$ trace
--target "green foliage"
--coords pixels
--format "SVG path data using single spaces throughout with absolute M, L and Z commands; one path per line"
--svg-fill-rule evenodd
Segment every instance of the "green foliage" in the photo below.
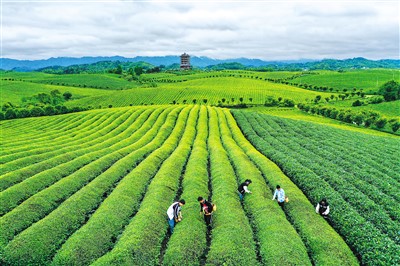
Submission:
M 362 106 L 363 104 L 363 102 L 359 100 L 357 100 L 353 102 L 352 105 L 353 107 Z
M 144 73 L 143 67 L 138 66 L 137 65 L 134 69 L 135 74 L 138 76 L 139 76 Z
M 277 106 L 279 105 L 279 101 L 274 98 L 275 97 L 269 96 L 268 96 L 264 103 L 264 106 L 268 107 Z
M 200 110 L 197 126 L 197 134 L 193 144 L 193 148 L 187 163 L 182 183 L 183 192 L 181 198 L 187 199 L 184 208 L 184 217 L 183 221 L 179 223 L 169 241 L 163 260 L 163 265 L 200 265 L 201 260 L 207 246 L 206 239 L 206 226 L 203 217 L 199 215 L 199 204 L 196 200 L 196 196 L 202 196 L 206 199 L 209 193 L 208 188 L 208 183 L 209 179 L 207 170 L 208 158 L 207 144 L 206 143 L 208 135 L 208 120 L 206 107 L 202 106 Z
M 340 236 L 327 224 L 323 218 L 318 215 L 313 215 L 314 208 L 303 193 L 287 176 L 283 174 L 279 167 L 269 160 L 253 147 L 241 133 L 239 129 L 235 130 L 234 126 L 237 122 L 243 131 L 244 135 L 253 143 L 257 143 L 257 145 L 263 145 L 263 140 L 259 138 L 252 128 L 252 123 L 257 123 L 252 116 L 245 117 L 244 113 L 240 111 L 234 110 L 233 113 L 235 120 L 231 117 L 228 117 L 230 126 L 235 140 L 249 157 L 257 166 L 263 174 L 267 184 L 272 191 L 274 190 L 276 185 L 279 184 L 284 188 L 285 192 L 292 199 L 285 205 L 285 213 L 293 223 L 303 240 L 314 264 L 319 265 L 357 265 L 358 263 L 356 258 Z
M 373 104 L 378 104 L 384 102 L 384 100 L 383 96 L 374 96 L 368 99 L 368 103 Z
M 4 118 L 7 119 L 12 119 L 17 118 L 17 115 L 14 109 L 7 109 L 4 115 Z
M 125 149 L 124 153 L 128 156 L 114 164 L 87 186 L 71 197 L 59 208 L 27 230 L 20 234 L 5 247 L 5 261 L 12 263 L 16 261 L 22 261 L 27 264 L 34 263 L 47 263 L 54 255 L 60 244 L 60 240 L 65 239 L 81 225 L 85 222 L 86 215 L 92 210 L 104 199 L 103 196 L 108 191 L 122 178 L 127 174 L 127 171 L 137 164 L 147 154 L 160 146 L 171 131 L 175 123 L 176 113 L 179 109 L 170 113 L 169 121 L 160 128 L 153 128 L 146 138 L 141 138 L 139 142 L 133 143 L 130 147 Z M 151 135 L 155 133 L 159 134 L 161 138 L 156 138 L 142 149 L 138 149 L 140 147 L 147 142 L 152 139 Z M 121 156 L 123 151 L 119 150 L 106 156 L 110 158 L 115 158 L 117 153 Z M 35 242 L 39 239 L 42 245 L 35 245 Z M 20 247 L 18 249 L 14 248 L 14 244 Z M 131 152 L 137 148 L 136 152 Z
M 234 264 L 241 265 L 258 265 L 255 250 L 255 244 L 253 240 L 251 227 L 239 202 L 239 198 L 237 194 L 237 183 L 234 171 L 230 163 L 226 152 L 221 143 L 220 136 L 220 132 L 217 112 L 209 107 L 209 127 L 208 148 L 210 156 L 210 169 L 213 191 L 213 201 L 221 206 L 224 202 L 224 208 L 219 207 L 218 211 L 214 216 L 214 223 L 212 233 L 212 242 L 207 257 L 206 265 L 230 265 Z
M 66 101 L 70 100 L 72 96 L 72 93 L 71 93 L 67 91 L 68 92 L 63 93 L 63 96 Z
M 387 123 L 387 119 L 385 118 L 379 118 L 379 119 L 375 121 L 375 125 L 380 129 L 382 129 Z
M 357 70 L 350 70 L 340 73 L 336 71 L 326 71 L 320 70 L 310 71 L 311 75 L 309 74 L 296 77 L 290 82 L 300 84 L 306 84 L 320 88 L 332 88 L 333 92 L 341 91 L 345 92 L 356 88 L 358 91 L 371 94 L 378 91 L 381 85 L 386 82 L 394 79 L 398 82 L 400 82 L 398 69 L 361 69 Z
M 378 93 L 383 96 L 386 101 L 392 101 L 399 100 L 400 98 L 400 86 L 399 82 L 392 80 L 391 80 L 382 85 L 379 90 Z
M 93 265 L 108 265 L 117 260 L 122 264 L 131 265 L 152 265 L 157 264 L 160 250 L 159 248 L 167 230 L 167 225 L 165 217 L 165 213 L 175 196 L 179 186 L 179 177 L 188 157 L 195 133 L 194 128 L 197 120 L 198 110 L 192 109 L 187 121 L 187 118 L 190 108 L 185 108 L 179 115 L 176 127 L 172 126 L 173 130 L 170 136 L 162 147 L 165 151 L 158 150 L 163 155 L 166 151 L 173 152 L 164 162 L 151 183 L 137 213 L 130 223 L 125 229 L 119 240 L 111 252 L 97 260 Z M 148 223 L 151 219 L 152 223 Z
M 387 118 L 381 116 L 378 112 L 360 110 L 362 111 L 355 111 L 351 109 L 343 109 L 337 110 L 336 108 L 327 106 L 310 106 L 306 104 L 299 104 L 298 107 L 300 110 L 314 114 L 318 114 L 326 117 L 338 120 L 348 123 L 353 123 L 359 126 L 369 127 L 374 124 L 378 130 L 383 130 L 388 121 Z M 397 131 L 392 130 L 393 133 Z
M 229 128 L 227 121 L 227 117 L 231 117 L 230 111 L 223 112 L 218 109 L 219 122 L 222 142 L 235 169 L 235 172 L 238 179 L 238 185 L 251 176 L 252 184 L 251 188 L 252 194 L 244 196 L 244 207 L 254 228 L 256 241 L 259 245 L 260 252 L 262 259 L 262 264 L 267 265 L 276 263 L 281 264 L 311 265 L 306 248 L 295 230 L 287 220 L 279 205 L 275 202 L 270 200 L 272 196 L 271 190 L 267 186 L 259 170 L 241 148 L 243 144 L 238 145 L 232 137 L 232 133 L 240 134 L 239 128 Z M 279 248 L 272 248 L 270 243 L 275 241 L 279 238 Z M 285 234 L 284 240 L 280 237 Z M 267 209 L 268 212 L 262 211 Z
M 323 197 L 327 197 L 331 207 L 331 221 L 336 230 L 342 235 L 358 256 L 362 258 L 361 264 L 392 265 L 400 262 L 400 258 L 395 251 L 399 249 L 397 245 L 399 225 L 396 221 L 400 217 L 398 211 L 390 206 L 398 206 L 399 196 L 399 188 L 390 185 L 394 179 L 399 179 L 398 168 L 392 169 L 398 157 L 397 140 L 386 138 L 377 138 L 357 133 L 349 133 L 329 127 L 318 126 L 308 123 L 252 114 L 245 114 L 252 121 L 251 126 L 255 132 L 250 139 L 257 148 L 270 158 L 298 185 L 311 201 L 315 204 Z M 243 131 L 249 124 L 241 125 Z M 379 149 L 372 147 L 385 147 L 385 150 Z
M 398 121 L 394 121 L 391 125 L 393 132 L 397 132 L 397 131 L 400 127 L 400 122 Z

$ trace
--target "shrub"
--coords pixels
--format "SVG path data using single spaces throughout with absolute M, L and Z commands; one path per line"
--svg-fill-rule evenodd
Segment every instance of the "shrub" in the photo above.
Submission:
M 352 103 L 353 108 L 354 107 L 361 106 L 363 105 L 363 102 L 359 100 L 356 100 L 356 101 Z
M 6 119 L 13 119 L 17 118 L 17 115 L 15 110 L 10 108 L 5 110 L 7 111 L 5 112 L 4 117 Z
M 398 121 L 393 122 L 391 125 L 391 129 L 392 127 L 393 132 L 397 132 L 397 131 L 400 127 L 400 122 Z

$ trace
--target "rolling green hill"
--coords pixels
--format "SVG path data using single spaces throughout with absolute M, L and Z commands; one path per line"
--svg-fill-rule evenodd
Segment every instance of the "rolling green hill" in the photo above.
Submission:
M 70 86 L 86 88 L 86 87 L 103 89 L 116 90 L 128 89 L 137 87 L 142 85 L 134 81 L 128 81 L 124 79 L 119 75 L 113 74 L 67 74 L 63 75 L 53 74 L 48 74 L 40 72 L 6 72 L 1 75 L 2 79 L 40 83 L 63 86 Z
M 318 73 L 311 75 L 306 75 L 296 78 L 290 81 L 300 84 L 305 83 L 315 86 L 332 87 L 336 91 L 337 89 L 342 92 L 344 88 L 350 93 L 354 88 L 361 89 L 366 93 L 378 92 L 380 86 L 386 82 L 392 80 L 400 82 L 400 70 L 384 69 L 366 69 L 364 70 L 347 70 L 343 72 L 333 71 L 313 71 L 310 73 Z
M 342 101 L 339 96 L 346 87 L 350 93 L 356 83 L 358 91 L 375 93 L 376 77 L 380 84 L 398 74 L 399 70 L 350 70 L 345 72 L 321 71 L 310 72 L 196 71 L 144 74 L 129 82 L 127 74 L 74 74 L 58 75 L 33 72 L 27 73 L 1 72 L 1 104 L 11 102 L 20 106 L 22 98 L 53 91 L 70 92 L 73 97 L 63 103 L 76 113 L 59 115 L 0 120 L 0 265 L 313 265 L 400 265 L 399 248 L 400 213 L 397 207 L 400 202 L 399 136 L 344 122 L 305 112 L 295 107 L 282 107 L 285 99 L 319 108 L 348 109 L 352 112 L 375 111 L 384 118 L 395 120 L 399 118 L 400 101 L 352 107 L 352 101 L 366 99 L 354 93 Z M 173 236 L 169 235 L 165 214 L 169 204 L 184 197 L 183 221 L 177 224 Z M 211 229 L 207 228 L 199 211 L 198 196 L 202 196 L 217 204 Z M 315 213 L 315 204 L 323 197 L 327 197 L 332 207 L 328 222 Z M 271 198 L 275 188 L 280 183 L 290 200 L 282 210 Z M 298 81 L 316 86 L 337 86 L 339 93 L 304 89 L 289 84 Z M 237 186 L 249 177 L 253 182 L 241 203 L 237 194 Z M 267 97 L 275 99 L 278 106 L 264 107 Z M 95 109 L 77 113 L 73 107 L 89 107 Z M 393 133 L 387 124 L 385 131 Z
M 268 96 L 272 96 L 276 98 L 292 99 L 296 102 L 304 101 L 312 99 L 319 95 L 325 97 L 329 97 L 332 93 L 324 93 L 311 91 L 281 84 L 277 84 L 259 80 L 230 77 L 219 77 L 217 78 L 204 78 L 175 83 L 161 84 L 153 88 L 138 88 L 130 90 L 112 92 L 112 98 L 108 94 L 96 95 L 69 102 L 68 105 L 80 105 L 85 106 L 89 105 L 96 106 L 121 106 L 151 104 L 165 104 L 174 103 L 178 104 L 187 103 L 204 103 L 214 105 L 233 105 L 241 103 L 240 98 L 243 98 L 243 103 L 250 104 L 263 104 Z
M 3 147 L 0 159 L 3 164 L 0 179 L 0 260 L 7 264 L 76 265 L 108 265 L 112 264 L 141 265 L 155 264 L 172 265 L 198 265 L 203 260 L 212 265 L 232 264 L 267 265 L 275 263 L 304 265 L 323 264 L 357 265 L 357 260 L 343 240 L 322 217 L 315 214 L 313 205 L 293 183 L 270 161 L 251 146 L 242 134 L 229 110 L 196 105 L 182 106 L 161 106 L 105 109 L 60 116 L 3 121 L 1 125 L 5 130 L 0 139 Z M 183 221 L 177 225 L 172 238 L 167 236 L 166 210 L 173 200 L 184 197 L 187 203 L 183 208 Z M 209 198 L 220 206 L 214 215 L 212 234 L 208 234 L 203 218 L 199 216 L 197 199 L 199 195 Z M 271 200 L 274 184 L 284 184 L 291 201 L 283 211 L 277 203 Z M 249 177 L 253 180 L 252 195 L 246 195 L 242 205 L 236 192 L 238 184 Z M 283 235 L 278 248 L 270 244 Z

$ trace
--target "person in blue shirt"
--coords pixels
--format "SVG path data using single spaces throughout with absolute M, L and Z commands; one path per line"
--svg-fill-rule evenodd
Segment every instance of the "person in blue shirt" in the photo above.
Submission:
M 275 200 L 276 197 L 278 203 L 282 208 L 284 207 L 285 199 L 285 193 L 283 189 L 278 185 L 277 184 L 275 192 L 273 196 L 272 200 Z

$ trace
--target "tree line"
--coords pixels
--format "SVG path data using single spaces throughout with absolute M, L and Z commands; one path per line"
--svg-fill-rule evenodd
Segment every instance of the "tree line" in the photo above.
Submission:
M 54 90 L 49 93 L 41 93 L 34 95 L 30 97 L 22 97 L 22 104 L 18 105 L 10 102 L 4 103 L 0 112 L 0 120 L 6 120 L 18 118 L 34 117 L 43 116 L 47 116 L 77 112 L 83 111 L 91 109 L 91 107 L 68 107 L 63 104 L 72 98 L 72 93 L 68 92 L 61 94 L 61 92 L 57 90 Z

